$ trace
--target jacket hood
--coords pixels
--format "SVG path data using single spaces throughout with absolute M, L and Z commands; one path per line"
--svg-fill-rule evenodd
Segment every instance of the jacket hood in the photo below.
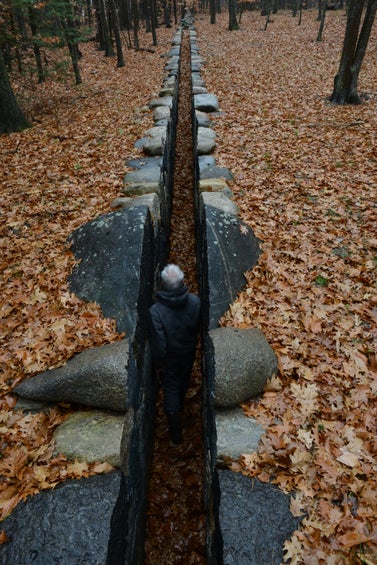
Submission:
M 174 308 L 178 307 L 182 307 L 186 302 L 189 292 L 187 286 L 183 285 L 177 289 L 171 290 L 160 290 L 157 292 L 157 296 L 160 302 Z

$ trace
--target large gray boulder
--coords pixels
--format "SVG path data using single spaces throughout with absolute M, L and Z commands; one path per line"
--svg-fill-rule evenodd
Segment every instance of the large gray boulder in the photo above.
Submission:
M 60 425 L 55 430 L 53 436 L 56 443 L 55 450 L 56 454 L 62 453 L 70 460 L 85 461 L 89 463 L 100 462 L 106 462 L 115 467 L 120 468 L 120 450 L 124 421 L 124 415 L 117 413 L 110 413 L 96 410 L 98 411 L 79 411 L 71 415 Z
M 209 338 L 212 343 L 215 388 L 214 393 L 214 403 L 216 407 L 233 407 L 251 398 L 261 394 L 267 381 L 277 372 L 278 368 L 276 355 L 268 343 L 262 332 L 258 328 L 240 329 L 229 327 L 215 328 L 209 332 Z
M 72 358 L 64 366 L 44 372 L 21 383 L 13 390 L 23 398 L 51 402 L 69 402 L 116 411 L 126 411 L 128 396 L 127 392 L 128 376 L 129 342 L 125 339 L 120 341 L 83 351 Z

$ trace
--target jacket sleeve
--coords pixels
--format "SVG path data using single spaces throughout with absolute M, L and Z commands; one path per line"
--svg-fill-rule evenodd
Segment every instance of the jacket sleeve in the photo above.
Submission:
M 149 339 L 151 350 L 152 357 L 153 361 L 157 364 L 162 364 L 167 354 L 167 345 L 165 331 L 158 312 L 158 308 L 152 307 L 149 312 L 150 312 L 149 335 Z

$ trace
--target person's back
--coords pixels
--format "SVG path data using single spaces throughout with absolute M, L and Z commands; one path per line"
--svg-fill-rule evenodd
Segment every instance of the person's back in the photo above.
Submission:
M 191 372 L 195 357 L 196 343 L 200 325 L 200 298 L 194 294 L 190 293 L 184 283 L 184 275 L 177 265 L 170 264 L 165 267 L 161 273 L 162 289 L 157 292 L 157 301 L 150 309 L 150 324 L 149 339 L 153 363 L 156 373 L 161 379 L 164 392 L 164 406 L 168 419 L 170 431 L 174 443 L 179 443 L 181 439 L 181 427 L 179 414 L 183 411 L 184 400 L 190 383 Z
M 196 340 L 200 323 L 200 299 L 195 295 L 190 293 L 184 284 L 177 289 L 169 290 L 160 290 L 157 294 L 158 301 L 152 306 L 150 310 L 153 326 L 158 333 L 162 329 L 164 336 L 153 335 L 152 330 L 152 354 L 155 359 L 161 359 L 166 356 L 186 355 L 192 353 L 196 347 Z

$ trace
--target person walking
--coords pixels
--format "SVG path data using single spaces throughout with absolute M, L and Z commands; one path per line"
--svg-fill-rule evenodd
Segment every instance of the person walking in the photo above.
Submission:
M 182 442 L 182 430 L 181 417 L 184 407 L 185 397 L 190 385 L 192 367 L 194 363 L 197 337 L 199 331 L 201 306 L 199 297 L 191 293 L 184 282 L 184 273 L 176 264 L 169 264 L 161 271 L 161 288 L 157 293 L 157 301 L 149 310 L 150 315 L 149 336 L 153 364 L 156 374 L 162 381 L 164 410 L 167 417 L 170 436 L 173 443 L 178 444 Z

